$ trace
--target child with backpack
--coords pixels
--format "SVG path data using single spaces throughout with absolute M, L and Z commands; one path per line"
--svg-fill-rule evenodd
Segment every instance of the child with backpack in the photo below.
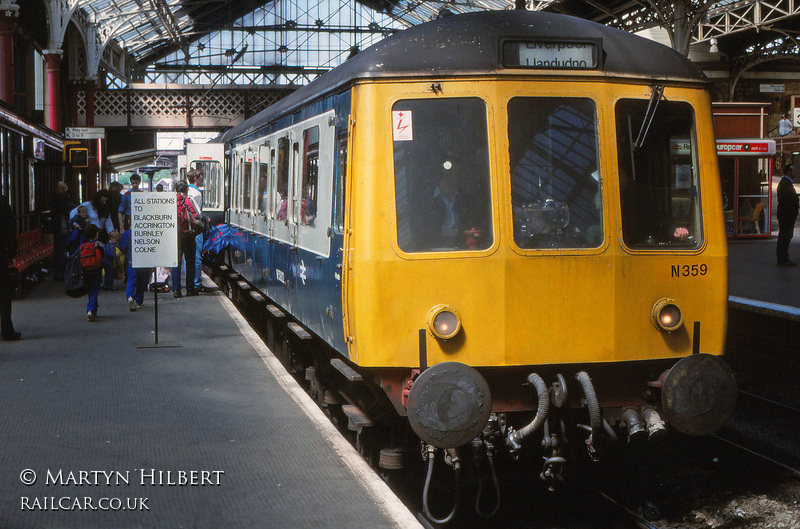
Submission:
M 102 269 L 105 251 L 103 244 L 98 240 L 99 230 L 94 224 L 88 223 L 84 231 L 88 241 L 84 243 L 79 248 L 80 255 L 79 259 L 83 270 L 85 284 L 89 287 L 87 310 L 87 320 L 92 323 L 96 319 L 99 306 L 98 299 L 102 278 Z

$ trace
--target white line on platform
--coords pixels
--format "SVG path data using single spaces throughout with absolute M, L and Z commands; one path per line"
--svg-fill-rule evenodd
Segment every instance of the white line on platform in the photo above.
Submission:
M 729 296 L 729 301 L 732 302 L 755 307 L 761 308 L 792 315 L 795 316 L 800 316 L 800 308 L 783 305 L 767 302 L 733 296 Z
M 219 293 L 217 297 L 240 330 L 242 334 L 256 351 L 275 378 L 292 398 L 317 425 L 319 430 L 330 443 L 348 467 L 361 482 L 372 499 L 389 517 L 400 528 L 422 528 L 420 523 L 389 487 L 357 452 L 354 448 L 341 434 L 292 376 L 288 372 L 224 294 Z

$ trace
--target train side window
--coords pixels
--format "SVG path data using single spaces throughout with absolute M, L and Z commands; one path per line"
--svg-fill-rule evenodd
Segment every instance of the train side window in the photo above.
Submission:
M 277 206 L 280 203 L 276 201 L 277 189 L 277 184 L 276 153 L 276 149 L 270 149 L 270 182 L 269 193 L 271 197 L 269 203 L 268 217 L 274 219 L 276 218 L 278 213 Z
M 508 106 L 508 129 L 511 187 L 515 245 L 522 249 L 579 248 L 596 248 L 603 242 L 602 204 L 602 190 L 598 160 L 598 148 L 596 107 L 592 99 L 563 97 L 517 97 L 510 100 Z
M 299 206 L 300 206 L 297 188 L 298 184 L 300 155 L 300 149 L 299 142 L 295 142 L 292 147 L 292 164 L 291 168 L 292 176 L 291 181 L 293 185 L 291 191 L 292 195 L 292 202 L 290 214 L 293 224 L 299 224 L 300 217 Z
M 404 252 L 444 252 L 488 249 L 493 243 L 487 117 L 486 103 L 478 98 L 438 98 L 399 101 L 394 104 L 391 117 L 393 132 L 394 174 L 398 246 Z
M 656 93 L 652 99 L 622 99 L 615 106 L 623 241 L 627 247 L 636 249 L 664 247 L 694 249 L 700 247 L 702 236 L 698 176 L 696 170 L 695 124 L 693 109 L 688 103 L 664 100 Z
M 259 215 L 266 217 L 267 213 L 269 210 L 269 193 L 267 193 L 269 181 L 269 165 L 268 160 L 269 154 L 269 150 L 268 146 L 260 146 L 259 151 L 258 178 L 258 187 L 256 197 Z
M 242 199 L 242 204 L 243 210 L 248 211 L 252 210 L 251 201 L 252 178 L 253 162 L 253 150 L 246 150 L 243 162 L 243 170 L 241 187 Z
M 314 126 L 303 131 L 303 147 L 304 151 L 302 159 L 302 172 L 300 217 L 301 224 L 308 226 L 314 226 L 317 212 L 318 178 L 319 150 L 319 137 L 320 135 L 319 126 Z
M 343 230 L 344 226 L 344 207 L 346 188 L 347 159 L 348 149 L 348 132 L 342 131 L 339 136 L 337 141 L 338 145 L 337 157 L 338 155 L 337 165 L 336 205 L 335 224 L 338 230 Z
M 289 177 L 289 142 L 288 137 L 283 137 L 278 140 L 278 160 L 276 165 L 277 171 L 277 178 L 275 192 L 275 199 L 276 219 L 280 221 L 287 221 Z

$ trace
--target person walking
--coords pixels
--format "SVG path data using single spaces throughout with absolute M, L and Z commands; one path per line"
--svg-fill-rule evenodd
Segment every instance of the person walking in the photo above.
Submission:
M 779 225 L 779 231 L 776 248 L 777 264 L 780 266 L 796 266 L 796 262 L 789 260 L 789 244 L 793 236 L 794 227 L 798 214 L 798 210 L 800 206 L 800 200 L 794 186 L 794 174 L 792 165 L 786 165 L 783 171 L 783 175 L 777 186 L 777 218 Z
M 63 281 L 68 257 L 67 252 L 67 239 L 71 228 L 68 224 L 69 216 L 72 206 L 69 202 L 68 187 L 65 182 L 60 181 L 56 183 L 55 192 L 50 201 L 51 227 L 54 240 L 53 269 L 53 276 L 55 281 Z
M 21 333 L 15 331 L 11 316 L 12 304 L 12 289 L 10 279 L 11 260 L 15 257 L 17 250 L 14 216 L 6 195 L 0 195 L 0 338 L 4 341 L 15 341 L 21 339 Z
M 98 299 L 101 286 L 102 276 L 102 268 L 105 251 L 105 247 L 98 239 L 100 231 L 95 224 L 87 224 L 85 231 L 88 242 L 84 243 L 80 248 L 80 260 L 83 270 L 84 282 L 89 286 L 87 309 L 87 318 L 88 322 L 94 322 L 97 316 L 99 306 Z

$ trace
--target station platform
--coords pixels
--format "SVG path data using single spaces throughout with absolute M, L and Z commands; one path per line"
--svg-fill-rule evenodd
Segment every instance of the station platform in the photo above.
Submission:
M 731 302 L 765 308 L 779 312 L 783 312 L 800 317 L 800 267 L 784 267 L 776 265 L 776 241 L 777 231 L 769 239 L 732 239 L 728 240 L 729 266 L 729 298 Z M 800 229 L 796 229 L 789 250 L 790 260 L 800 263 Z
M 98 321 L 87 323 L 86 298 L 72 299 L 63 294 L 63 285 L 48 279 L 37 284 L 22 300 L 13 301 L 13 320 L 23 339 L 16 342 L 0 342 L 0 392 L 2 447 L 0 458 L 0 527 L 29 528 L 300 528 L 409 528 L 421 525 L 287 373 L 222 292 L 204 293 L 197 297 L 174 299 L 171 294 L 158 294 L 159 347 L 155 346 L 153 293 L 146 293 L 144 308 L 130 313 L 123 291 L 101 291 Z

